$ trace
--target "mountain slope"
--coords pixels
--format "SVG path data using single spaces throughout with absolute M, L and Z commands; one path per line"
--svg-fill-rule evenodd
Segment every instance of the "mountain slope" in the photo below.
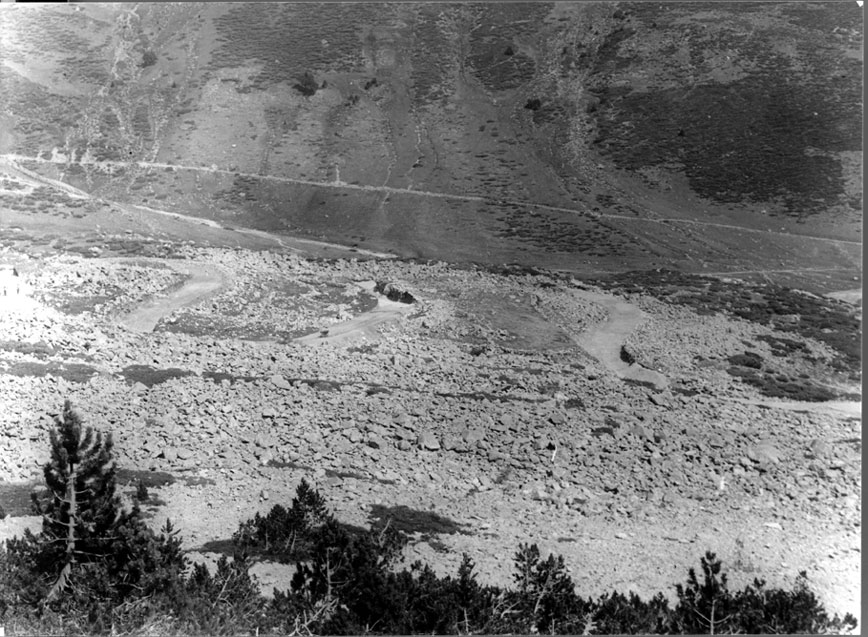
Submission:
M 21 164 L 113 201 L 142 204 L 238 225 L 316 237 L 427 258 L 525 263 L 578 270 L 669 266 L 694 271 L 819 269 L 859 276 L 861 257 L 861 11 L 851 3 L 779 4 L 764 3 L 352 4 L 189 3 L 10 8 L 2 12 L 2 151 Z M 768 250 L 757 252 L 753 239 L 765 243 L 769 229 L 777 233 Z M 817 236 L 842 242 L 820 242 L 791 235 Z

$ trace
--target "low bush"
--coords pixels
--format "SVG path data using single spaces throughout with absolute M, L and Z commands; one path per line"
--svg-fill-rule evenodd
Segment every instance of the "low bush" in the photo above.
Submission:
M 610 593 L 595 600 L 578 596 L 562 556 L 543 556 L 536 544 L 521 544 L 514 556 L 513 588 L 479 585 L 473 561 L 465 554 L 455 577 L 438 575 L 420 561 L 398 571 L 406 538 L 382 515 L 370 530 L 340 524 L 327 508 L 323 497 L 303 480 L 290 507 L 276 506 L 267 514 L 242 523 L 233 539 L 234 558 L 222 557 L 213 572 L 201 563 L 190 568 L 180 549 L 178 533 L 168 522 L 158 536 L 143 523 L 137 508 L 125 512 L 114 493 L 115 469 L 111 461 L 112 439 L 85 429 L 67 403 L 51 437 L 52 457 L 44 469 L 49 496 L 35 503 L 44 517 L 43 532 L 9 540 L 0 556 L 0 623 L 9 634 L 179 634 L 191 635 L 280 634 L 508 634 L 821 633 L 851 631 L 858 625 L 851 615 L 829 617 L 801 573 L 793 590 L 769 589 L 761 579 L 735 593 L 730 592 L 721 561 L 710 551 L 701 560 L 701 580 L 691 568 L 685 584 L 676 586 L 677 602 L 672 608 L 661 592 L 647 601 L 634 594 Z M 254 555 L 298 564 L 289 588 L 266 600 L 249 571 Z
M 753 369 L 761 369 L 763 364 L 763 360 L 761 356 L 753 352 L 744 352 L 744 353 L 731 356 L 727 359 L 730 364 L 737 366 Z

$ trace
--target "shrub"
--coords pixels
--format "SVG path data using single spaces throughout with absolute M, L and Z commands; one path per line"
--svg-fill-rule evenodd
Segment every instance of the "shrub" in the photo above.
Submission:
M 142 69 L 156 64 L 157 60 L 157 55 L 151 50 L 146 50 L 143 54 L 141 65 Z
M 297 490 L 291 508 L 287 509 L 280 505 L 275 505 L 267 515 L 263 516 L 257 513 L 253 519 L 242 523 L 233 537 L 234 544 L 242 551 L 276 558 L 283 562 L 298 561 L 307 557 L 315 532 L 318 528 L 333 522 L 334 518 L 327 509 L 324 498 L 302 478 Z
M 112 458 L 112 438 L 82 426 L 81 418 L 67 400 L 61 413 L 55 420 L 56 428 L 50 432 L 51 457 L 44 469 L 47 497 L 33 496 L 33 509 L 43 516 L 42 532 L 35 534 L 26 529 L 23 537 L 7 541 L 6 551 L 0 564 L 0 611 L 24 617 L 56 613 L 63 618 L 64 632 L 103 632 L 115 624 L 116 609 L 148 606 L 147 599 L 174 594 L 186 565 L 176 533 L 169 522 L 158 537 L 147 527 L 138 508 L 123 510 L 115 493 L 115 469 Z
M 762 369 L 763 360 L 761 356 L 753 352 L 747 352 L 731 356 L 726 360 L 733 365 L 754 369 Z
M 293 87 L 303 95 L 309 97 L 315 94 L 320 87 L 312 73 L 306 70 L 299 80 Z

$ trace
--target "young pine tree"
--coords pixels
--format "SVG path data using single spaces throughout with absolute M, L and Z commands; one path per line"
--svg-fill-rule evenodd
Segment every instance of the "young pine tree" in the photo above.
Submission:
M 57 577 L 46 598 L 49 602 L 60 593 L 77 564 L 90 561 L 106 555 L 113 526 L 119 517 L 120 504 L 115 492 L 116 469 L 111 458 L 113 444 L 111 434 L 104 437 L 102 433 L 83 426 L 81 417 L 66 400 L 61 415 L 55 418 L 56 429 L 50 432 L 51 458 L 43 469 L 48 496 L 41 499 L 34 496 L 34 510 L 43 516 L 43 550 L 39 551 L 40 571 L 50 572 L 53 565 L 61 567 Z

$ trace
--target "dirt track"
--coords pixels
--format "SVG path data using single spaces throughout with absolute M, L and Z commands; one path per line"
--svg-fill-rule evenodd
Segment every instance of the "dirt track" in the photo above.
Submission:
M 176 271 L 190 277 L 180 288 L 162 297 L 158 296 L 150 299 L 131 312 L 120 319 L 120 323 L 133 331 L 142 332 L 151 332 L 162 318 L 181 308 L 200 301 L 215 292 L 225 284 L 225 275 L 213 266 L 188 262 L 183 266 L 172 264 Z
M 603 306 L 609 313 L 608 319 L 603 323 L 591 329 L 579 338 L 579 343 L 582 348 L 621 378 L 649 383 L 661 389 L 669 383 L 661 373 L 621 359 L 621 348 L 627 339 L 641 324 L 645 317 L 644 313 L 636 307 L 611 295 L 587 291 L 580 291 L 576 293 L 586 300 Z

